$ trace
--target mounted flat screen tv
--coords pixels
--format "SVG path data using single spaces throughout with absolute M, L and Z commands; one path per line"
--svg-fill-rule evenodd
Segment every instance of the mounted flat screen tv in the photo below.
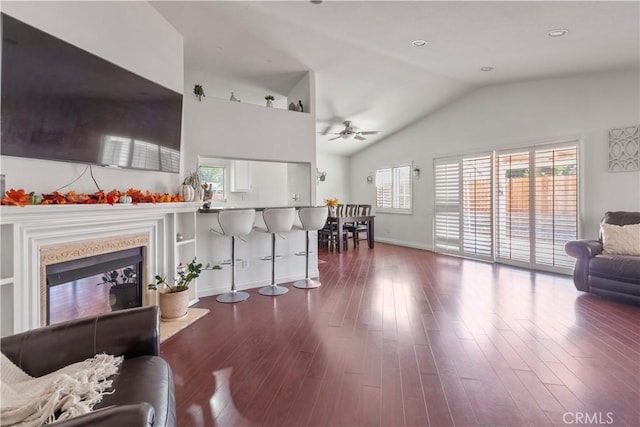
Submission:
M 182 95 L 124 69 L 2 13 L 1 135 L 0 150 L 2 155 L 103 165 L 118 167 L 179 173 L 182 109 Z

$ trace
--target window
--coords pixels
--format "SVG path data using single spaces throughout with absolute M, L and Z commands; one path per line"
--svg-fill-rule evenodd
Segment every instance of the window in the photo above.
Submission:
M 412 196 L 411 165 L 379 169 L 376 172 L 376 206 L 378 210 L 390 210 L 410 212 L 412 207 Z
M 225 183 L 226 169 L 224 166 L 202 165 L 199 167 L 201 181 L 203 185 L 207 185 L 212 191 L 212 200 L 225 200 L 226 196 L 225 195 L 226 190 Z
M 484 155 L 465 155 L 434 160 L 434 248 L 437 252 L 452 253 L 469 257 L 485 259 L 542 270 L 565 272 L 571 271 L 574 262 L 564 253 L 564 243 L 577 238 L 578 201 L 577 164 L 577 141 L 568 141 L 567 143 L 507 150 Z

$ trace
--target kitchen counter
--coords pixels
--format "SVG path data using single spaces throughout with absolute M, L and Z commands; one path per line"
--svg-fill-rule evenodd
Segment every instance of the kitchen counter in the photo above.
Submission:
M 299 209 L 305 207 L 312 207 L 310 206 L 281 206 L 259 207 L 250 207 L 252 206 L 244 207 L 218 207 L 212 206 L 214 207 L 206 208 L 202 207 L 198 209 L 198 213 L 208 214 L 211 213 L 217 213 L 224 210 L 239 210 L 254 209 L 258 212 L 262 212 L 266 209 L 274 209 L 289 208 L 294 207 L 292 208 Z

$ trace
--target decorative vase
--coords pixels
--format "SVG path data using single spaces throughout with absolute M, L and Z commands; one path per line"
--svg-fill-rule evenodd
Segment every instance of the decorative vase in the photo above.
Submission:
M 273 102 L 271 100 L 267 100 L 266 105 L 266 107 L 271 108 L 273 107 Z
M 334 206 L 328 206 L 329 213 L 329 217 L 335 217 L 336 215 L 336 207 Z
M 185 291 L 169 293 L 170 292 L 159 292 L 159 303 L 162 320 L 177 320 L 186 317 L 189 300 L 189 293 L 187 289 Z
M 195 196 L 195 192 L 194 188 L 190 185 L 186 184 L 182 184 L 184 185 L 181 185 L 179 193 L 183 198 L 185 202 L 189 202 L 194 201 Z

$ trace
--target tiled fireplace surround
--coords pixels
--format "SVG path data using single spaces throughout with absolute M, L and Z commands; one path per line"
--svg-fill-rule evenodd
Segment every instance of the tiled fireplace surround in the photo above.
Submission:
M 46 323 L 46 289 L 45 270 L 47 265 L 113 251 L 135 247 L 143 247 L 145 257 L 142 284 L 159 272 L 166 272 L 174 260 L 174 223 L 173 216 L 182 212 L 194 212 L 198 207 L 199 203 L 168 203 L 152 205 L 71 205 L 14 207 L 2 206 L 0 213 L 2 228 L 2 299 L 0 303 L 2 314 L 2 334 L 15 333 L 39 327 Z M 143 286 L 142 305 L 156 304 L 155 294 L 151 293 Z

